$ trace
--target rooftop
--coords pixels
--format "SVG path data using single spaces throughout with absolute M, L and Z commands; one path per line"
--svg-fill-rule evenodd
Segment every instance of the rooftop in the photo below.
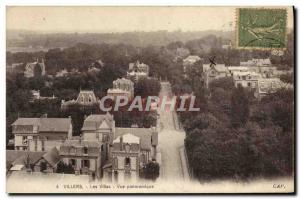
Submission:
M 105 114 L 93 114 L 88 116 L 84 121 L 84 122 L 83 126 L 81 130 L 83 131 L 96 130 L 100 127 L 103 122 L 104 120 L 110 129 L 111 127 L 112 129 L 114 118 L 113 120 L 113 115 L 112 115 L 108 112 Z
M 153 128 L 116 128 L 115 131 L 115 135 L 114 139 L 116 139 L 121 136 L 128 134 L 130 134 L 140 138 L 140 140 L 141 148 L 145 150 L 151 150 L 151 146 L 153 145 L 157 145 L 158 137 L 157 131 L 156 133 Z
M 39 132 L 68 132 L 70 129 L 71 122 L 71 118 L 19 118 L 11 125 L 14 126 L 37 126 Z

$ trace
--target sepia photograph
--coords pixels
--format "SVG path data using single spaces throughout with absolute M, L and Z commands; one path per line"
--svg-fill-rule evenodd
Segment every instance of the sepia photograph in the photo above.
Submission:
M 13 194 L 161 194 L 253 194 L 295 193 L 295 63 L 294 6 L 95 6 L 6 6 L 6 173 L 6 193 Z

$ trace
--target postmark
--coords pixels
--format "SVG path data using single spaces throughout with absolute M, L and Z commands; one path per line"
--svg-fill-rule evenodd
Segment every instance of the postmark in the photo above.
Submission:
M 287 17 L 287 13 L 286 9 L 268 8 L 237 8 L 237 24 L 236 28 L 237 34 L 237 48 L 264 49 L 275 49 L 273 48 L 284 49 L 286 46 L 286 33 Z

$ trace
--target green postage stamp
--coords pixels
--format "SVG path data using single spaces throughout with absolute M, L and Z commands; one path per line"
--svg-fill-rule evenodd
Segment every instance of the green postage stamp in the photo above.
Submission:
M 240 48 L 285 48 L 286 44 L 286 34 L 287 16 L 287 12 L 285 9 L 269 8 L 237 8 L 237 24 L 236 28 L 237 34 L 237 47 Z

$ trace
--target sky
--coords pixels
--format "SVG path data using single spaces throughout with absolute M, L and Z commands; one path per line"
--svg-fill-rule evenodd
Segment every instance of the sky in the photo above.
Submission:
M 70 7 L 22 7 L 7 7 L 6 14 L 6 25 L 7 29 L 17 29 L 47 32 L 76 32 L 80 33 L 87 32 L 121 32 L 144 31 L 155 31 L 160 30 L 175 31 L 179 30 L 184 31 L 222 30 L 226 31 L 234 30 L 236 18 L 235 13 L 236 7 Z M 291 7 L 288 10 L 288 27 L 292 28 L 293 24 Z

